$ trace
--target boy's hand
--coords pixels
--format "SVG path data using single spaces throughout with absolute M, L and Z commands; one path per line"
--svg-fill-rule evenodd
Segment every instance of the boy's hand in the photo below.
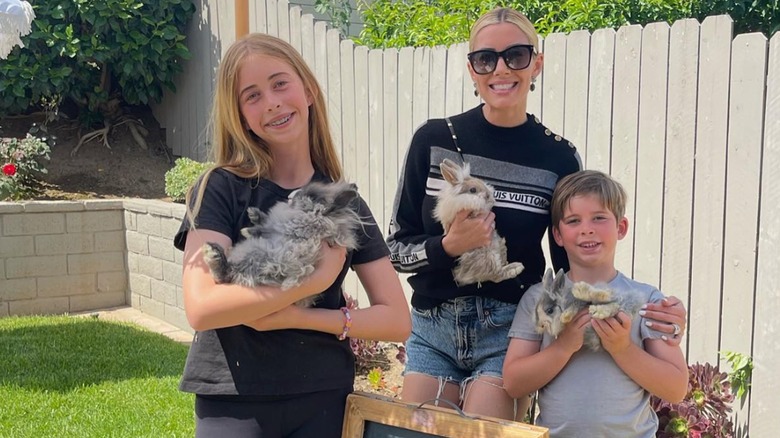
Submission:
M 583 344 L 585 330 L 590 324 L 592 318 L 588 311 L 587 307 L 576 314 L 573 320 L 567 324 L 563 331 L 559 334 L 554 342 L 558 344 L 565 351 L 571 355 L 580 350 Z
M 630 335 L 632 321 L 629 315 L 622 311 L 613 317 L 601 320 L 592 318 L 591 323 L 594 330 L 601 340 L 602 345 L 606 351 L 613 355 L 618 354 L 629 348 L 631 344 Z

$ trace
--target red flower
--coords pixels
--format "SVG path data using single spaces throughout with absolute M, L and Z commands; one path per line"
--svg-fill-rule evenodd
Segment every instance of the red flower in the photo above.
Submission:
M 8 176 L 14 176 L 16 173 L 17 169 L 16 165 L 12 163 L 9 163 L 2 166 L 2 173 Z

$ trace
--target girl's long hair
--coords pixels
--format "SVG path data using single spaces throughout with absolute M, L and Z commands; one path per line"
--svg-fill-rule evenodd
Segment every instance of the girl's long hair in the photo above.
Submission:
M 342 169 L 329 126 L 325 98 L 313 73 L 301 56 L 290 44 L 280 39 L 266 34 L 254 33 L 237 40 L 229 47 L 222 60 L 218 71 L 211 115 L 212 144 L 211 153 L 214 166 L 205 172 L 197 184 L 189 190 L 186 197 L 187 213 L 191 228 L 195 228 L 195 219 L 200 209 L 204 192 L 211 173 L 218 168 L 222 168 L 240 177 L 262 179 L 269 175 L 273 160 L 268 144 L 261 138 L 246 130 L 241 116 L 237 82 L 240 69 L 245 59 L 252 55 L 258 54 L 273 57 L 289 64 L 303 82 L 304 89 L 312 98 L 313 102 L 310 107 L 308 124 L 309 132 L 309 147 L 313 168 L 335 181 L 342 179 Z

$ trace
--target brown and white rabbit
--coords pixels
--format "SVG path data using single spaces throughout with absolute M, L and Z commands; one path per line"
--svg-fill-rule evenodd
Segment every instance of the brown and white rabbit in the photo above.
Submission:
M 624 311 L 633 318 L 644 303 L 643 297 L 638 293 L 632 291 L 622 294 L 618 294 L 604 285 L 591 285 L 585 282 L 576 282 L 570 287 L 566 287 L 565 274 L 561 269 L 553 278 L 553 272 L 550 268 L 546 270 L 542 282 L 543 292 L 536 306 L 534 317 L 537 333 L 547 333 L 556 337 L 575 316 L 581 310 L 587 307 L 593 319 L 604 319 L 614 316 L 620 311 Z M 588 326 L 585 330 L 583 344 L 593 351 L 598 351 L 602 348 L 600 339 L 592 327 Z
M 433 213 L 435 219 L 443 225 L 445 235 L 448 231 L 457 213 L 462 210 L 469 210 L 474 217 L 479 214 L 489 212 L 495 203 L 492 187 L 481 180 L 471 176 L 469 164 L 465 163 L 463 167 L 448 159 L 444 159 L 440 166 L 441 173 L 448 186 L 437 193 L 437 203 Z M 513 278 L 520 274 L 525 267 L 519 262 L 507 263 L 507 251 L 505 241 L 494 229 L 492 235 L 491 243 L 487 246 L 474 249 L 463 254 L 459 258 L 457 265 L 453 270 L 454 279 L 459 286 L 490 281 L 495 283 Z

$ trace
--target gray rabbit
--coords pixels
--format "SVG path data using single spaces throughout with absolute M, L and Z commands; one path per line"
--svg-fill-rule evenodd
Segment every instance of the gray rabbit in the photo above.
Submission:
M 444 159 L 440 166 L 441 173 L 448 185 L 437 193 L 437 203 L 433 213 L 435 219 L 443 225 L 445 235 L 448 231 L 457 213 L 462 210 L 471 211 L 473 216 L 483 213 L 489 212 L 495 203 L 492 187 L 480 179 L 471 176 L 469 163 L 465 163 L 463 167 L 448 159 Z M 454 279 L 459 286 L 476 283 L 480 284 L 487 281 L 498 282 L 513 278 L 520 274 L 525 267 L 519 262 L 507 263 L 507 251 L 505 241 L 494 229 L 490 245 L 474 249 L 463 254 L 459 257 L 457 265 L 453 270 Z
M 353 250 L 358 248 L 357 231 L 363 224 L 353 204 L 358 197 L 356 185 L 344 182 L 327 183 L 313 182 L 290 194 L 288 201 L 275 204 L 266 214 L 254 207 L 248 208 L 248 214 L 253 226 L 243 229 L 242 233 L 246 238 L 235 245 L 228 256 L 218 244 L 208 243 L 204 245 L 205 259 L 217 283 L 233 283 L 251 287 L 262 285 L 278 286 L 287 289 L 297 286 L 314 271 L 319 258 L 321 245 L 323 241 Z M 304 307 L 311 307 L 316 301 L 316 295 L 299 301 L 294 304 Z
M 585 282 L 577 282 L 570 287 L 566 287 L 565 280 L 565 273 L 561 269 L 553 278 L 553 271 L 549 268 L 545 273 L 542 281 L 543 293 L 536 305 L 535 323 L 538 334 L 546 332 L 555 337 L 559 334 L 581 309 L 588 307 L 590 315 L 596 319 L 605 319 L 615 315 L 622 310 L 633 318 L 645 302 L 644 298 L 637 292 L 632 291 L 624 294 L 618 294 L 604 285 L 591 285 Z M 592 327 L 586 327 L 583 344 L 593 351 L 598 351 L 602 348 L 600 339 Z

